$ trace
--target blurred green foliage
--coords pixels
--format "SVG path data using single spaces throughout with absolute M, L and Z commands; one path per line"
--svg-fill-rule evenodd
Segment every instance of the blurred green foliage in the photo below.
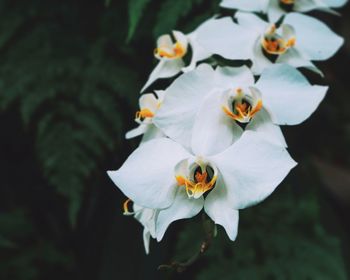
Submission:
M 339 240 L 326 232 L 320 222 L 319 202 L 312 192 L 305 193 L 301 196 L 293 193 L 291 186 L 283 186 L 287 189 L 258 206 L 240 212 L 239 238 L 232 244 L 221 227 L 210 249 L 201 261 L 204 268 L 195 279 L 204 280 L 225 279 L 259 279 L 263 280 L 286 279 L 290 280 L 311 279 L 327 280 L 332 279 L 346 279 L 345 269 L 341 254 Z M 192 254 L 198 248 L 201 234 L 201 222 L 191 223 L 181 232 L 176 250 L 179 259 L 183 259 Z
M 151 54 L 157 37 L 175 28 L 189 33 L 204 20 L 219 12 L 218 1 L 190 0 L 177 1 L 169 0 L 160 1 L 152 0 L 107 1 L 99 0 L 80 1 L 58 0 L 46 1 L 42 0 L 22 1 L 0 0 L 0 102 L 2 134 L 0 148 L 2 156 L 0 160 L 2 183 L 0 190 L 0 279 L 98 279 L 105 280 L 122 278 L 137 279 L 163 279 L 163 275 L 154 271 L 158 264 L 172 258 L 183 259 L 192 254 L 200 237 L 200 225 L 190 222 L 186 228 L 172 226 L 166 240 L 158 248 L 152 247 L 152 255 L 145 259 L 142 246 L 141 230 L 135 220 L 123 218 L 119 210 L 123 197 L 106 177 L 105 170 L 117 168 L 137 144 L 136 140 L 125 142 L 124 133 L 134 126 L 132 119 L 137 106 L 139 91 L 155 63 Z M 346 279 L 338 238 L 340 230 L 329 234 L 320 218 L 321 193 L 318 188 L 319 184 L 296 195 L 294 185 L 308 185 L 310 181 L 289 182 L 290 187 L 277 192 L 271 201 L 242 212 L 238 241 L 232 244 L 221 231 L 207 255 L 186 274 L 179 276 L 171 274 L 171 279 Z M 290 133 L 290 148 L 302 159 L 309 157 L 308 148 L 323 149 L 323 144 L 300 147 L 296 139 L 300 132 Z M 310 140 L 318 124 L 311 124 L 303 130 Z M 339 104 L 347 104 L 342 100 L 334 99 L 327 110 L 335 110 Z M 336 153 L 329 149 L 323 154 L 331 160 Z M 154 87 L 165 86 L 161 80 Z M 330 118 L 319 123 L 335 122 Z M 341 130 L 342 121 L 334 129 Z M 294 176 L 303 178 L 305 173 Z

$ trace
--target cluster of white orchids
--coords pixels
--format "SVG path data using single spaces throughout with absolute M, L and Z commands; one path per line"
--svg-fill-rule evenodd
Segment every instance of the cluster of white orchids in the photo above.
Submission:
M 347 0 L 223 0 L 220 6 L 232 10 L 232 16 L 215 16 L 207 20 L 191 33 L 187 34 L 177 31 L 159 37 L 154 55 L 158 62 L 142 90 L 135 119 L 139 126 L 126 134 L 127 139 L 142 135 L 141 144 L 117 171 L 107 171 L 110 177 L 116 185 L 128 198 L 124 204 L 124 214 L 134 216 L 144 227 L 143 237 L 147 254 L 151 237 L 160 241 L 171 223 L 177 220 L 194 217 L 203 210 L 214 223 L 222 226 L 231 240 L 237 237 L 239 210 L 259 203 L 271 194 L 296 164 L 287 151 L 287 145 L 279 125 L 296 125 L 306 120 L 316 109 L 325 96 L 328 86 L 312 85 L 297 68 L 305 68 L 323 76 L 321 71 L 313 62 L 326 60 L 336 53 L 343 43 L 343 39 L 322 22 L 302 12 L 318 10 L 337 14 L 333 9 L 344 5 Z M 150 86 L 159 78 L 173 78 L 169 88 L 149 90 Z M 221 66 L 218 61 L 235 61 L 240 67 Z

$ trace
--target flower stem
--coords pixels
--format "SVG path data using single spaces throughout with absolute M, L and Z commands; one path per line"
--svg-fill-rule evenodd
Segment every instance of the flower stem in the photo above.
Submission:
M 159 266 L 157 270 L 173 270 L 177 272 L 177 273 L 181 273 L 183 272 L 189 267 L 197 261 L 208 249 L 209 248 L 213 238 L 216 234 L 216 227 L 212 220 L 204 213 L 203 212 L 202 218 L 202 222 L 205 233 L 205 237 L 201 243 L 201 244 L 198 251 L 191 257 L 186 261 L 184 262 L 180 262 L 174 261 L 169 264 L 164 264 Z

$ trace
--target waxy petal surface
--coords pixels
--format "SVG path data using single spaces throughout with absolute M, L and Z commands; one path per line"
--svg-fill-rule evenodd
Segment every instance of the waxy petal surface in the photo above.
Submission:
M 192 132 L 192 145 L 191 143 L 192 151 L 198 156 L 207 156 L 219 153 L 227 148 L 235 142 L 241 135 L 244 131 L 237 124 L 224 113 L 222 106 L 226 103 L 227 95 L 224 90 L 213 91 L 213 92 L 207 96 L 198 111 L 194 124 Z
M 325 60 L 329 58 L 335 54 L 344 42 L 343 38 L 338 35 L 331 30 L 327 25 L 320 21 L 312 17 L 305 15 L 297 13 L 291 13 L 287 14 L 283 22 L 285 24 L 290 24 L 295 29 L 296 37 L 296 43 L 295 47 L 304 55 L 311 60 Z
M 271 115 L 273 122 L 280 125 L 295 125 L 300 123 L 307 119 L 316 109 L 324 97 L 328 88 L 325 86 L 311 85 L 303 75 L 297 69 L 285 64 L 278 64 L 280 65 L 275 65 L 264 71 L 255 86 L 262 92 L 264 105 L 267 108 Z
M 182 146 L 171 140 L 166 138 L 161 138 L 149 141 L 145 143 L 138 148 L 130 155 L 121 168 L 115 171 L 108 171 L 107 173 L 119 189 L 128 197 L 137 204 L 143 207 L 160 209 L 168 207 L 172 204 L 174 198 L 176 187 L 176 182 L 174 173 L 174 169 L 177 163 L 190 155 Z
M 192 130 L 197 112 L 205 97 L 212 88 L 214 71 L 210 65 L 202 64 L 193 71 L 183 74 L 170 85 L 166 91 L 166 96 L 161 106 L 156 115 L 153 119 L 153 123 L 161 129 L 166 135 L 190 149 L 191 143 Z
M 296 165 L 295 161 L 291 158 L 286 149 L 281 146 L 275 145 L 265 139 L 256 132 L 246 131 L 238 141 L 228 149 L 221 153 L 212 157 L 211 158 L 222 176 L 227 192 L 227 197 L 233 209 L 242 209 L 260 202 L 270 195 L 286 176 L 292 168 Z
M 156 235 L 158 242 L 162 239 L 169 225 L 173 222 L 177 220 L 191 218 L 195 216 L 200 212 L 204 205 L 204 201 L 203 197 L 196 199 L 189 199 L 184 188 L 185 187 L 177 187 L 178 189 L 175 198 L 174 202 L 169 208 L 161 210 L 158 215 L 156 225 Z
M 225 186 L 219 176 L 219 178 L 214 188 L 208 195 L 205 201 L 204 207 L 205 211 L 208 215 L 215 223 L 223 226 L 229 238 L 233 241 L 235 240 L 238 232 L 239 211 L 232 208 L 230 202 L 227 198 L 227 191 Z

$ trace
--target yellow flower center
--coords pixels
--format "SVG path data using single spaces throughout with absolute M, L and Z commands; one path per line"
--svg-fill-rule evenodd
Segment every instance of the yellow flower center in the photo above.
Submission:
M 246 123 L 249 122 L 254 115 L 261 110 L 263 104 L 261 99 L 257 100 L 254 105 L 251 105 L 251 103 L 245 99 L 243 97 L 243 93 L 241 89 L 237 89 L 236 91 L 238 98 L 234 100 L 234 101 L 232 105 L 232 111 L 230 110 L 228 106 L 223 106 L 222 108 L 225 113 L 231 118 L 236 121 L 238 121 L 242 123 Z
M 212 189 L 216 183 L 217 177 L 216 175 L 214 176 L 210 179 L 207 172 L 196 171 L 193 180 L 186 178 L 182 176 L 176 176 L 176 178 L 178 186 L 185 186 L 187 194 L 189 197 L 198 198 L 206 192 Z
M 292 37 L 288 39 L 286 39 L 276 33 L 276 29 L 275 25 L 273 25 L 268 32 L 263 35 L 261 42 L 263 48 L 267 53 L 275 55 L 279 55 L 284 53 L 290 48 L 294 46 L 296 42 L 296 38 Z
M 129 211 L 130 207 L 130 205 L 132 202 L 132 201 L 129 197 L 123 204 L 123 214 L 126 215 L 133 215 L 134 213 L 133 211 Z
M 280 3 L 287 5 L 293 5 L 295 2 L 295 0 L 280 0 Z
M 136 112 L 135 119 L 139 121 L 142 121 L 147 118 L 151 118 L 155 115 L 154 114 L 151 110 L 147 108 L 144 108 Z
M 172 59 L 179 58 L 181 58 L 186 54 L 187 50 L 181 43 L 177 42 L 171 47 L 173 48 L 158 46 L 154 51 L 154 53 L 156 57 Z

